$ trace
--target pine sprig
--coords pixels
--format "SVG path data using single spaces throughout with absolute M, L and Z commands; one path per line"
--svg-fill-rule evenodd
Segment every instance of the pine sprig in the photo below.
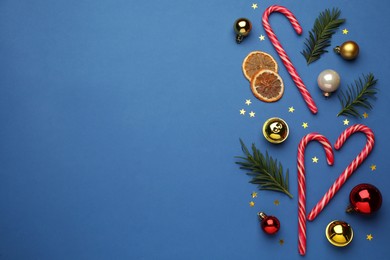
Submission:
M 256 148 L 255 144 L 252 144 L 252 155 L 241 139 L 240 138 L 241 147 L 245 157 L 238 156 L 234 157 L 243 160 L 241 161 L 237 161 L 236 164 L 240 165 L 240 169 L 248 170 L 247 175 L 252 176 L 250 183 L 257 184 L 260 190 L 270 190 L 284 193 L 291 198 L 293 197 L 289 191 L 289 173 L 287 169 L 285 177 L 283 174 L 283 168 L 280 162 L 279 162 L 268 155 L 268 152 L 266 152 L 265 156 Z
M 345 19 L 339 19 L 341 12 L 338 8 L 333 8 L 332 11 L 326 9 L 322 12 L 318 16 L 315 21 L 312 29 L 309 33 L 309 38 L 306 39 L 305 45 L 305 49 L 301 52 L 305 58 L 308 65 L 313 62 L 319 59 L 321 55 L 327 52 L 326 48 L 330 46 L 330 41 L 332 36 L 336 31 L 345 21 Z
M 341 111 L 336 116 L 344 115 L 348 115 L 361 118 L 362 117 L 358 110 L 359 106 L 371 110 L 372 106 L 369 99 L 376 99 L 375 95 L 377 92 L 375 85 L 377 83 L 377 79 L 375 79 L 373 74 L 369 73 L 368 75 L 363 75 L 363 79 L 361 78 L 355 81 L 355 86 L 349 86 L 347 91 L 343 92 L 338 96 L 342 107 Z

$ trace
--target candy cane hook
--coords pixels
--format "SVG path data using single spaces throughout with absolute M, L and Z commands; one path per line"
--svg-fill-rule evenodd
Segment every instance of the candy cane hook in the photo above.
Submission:
M 313 140 L 320 142 L 324 149 L 326 154 L 327 164 L 332 165 L 334 161 L 334 157 L 332 147 L 328 139 L 322 135 L 315 133 L 309 133 L 301 139 L 298 148 L 297 166 L 298 170 L 298 233 L 298 247 L 300 255 L 305 255 L 306 251 L 306 189 L 305 178 L 304 155 L 305 149 L 308 143 Z
M 263 14 L 262 19 L 263 26 L 270 40 L 283 62 L 285 66 L 293 80 L 295 84 L 298 88 L 306 103 L 312 113 L 316 114 L 318 110 L 315 103 L 310 94 L 292 63 L 286 53 L 272 29 L 269 23 L 268 19 L 270 14 L 274 12 L 279 12 L 285 15 L 289 20 L 298 35 L 302 33 L 302 29 L 299 23 L 294 15 L 286 8 L 282 6 L 277 5 L 273 5 L 268 7 Z
M 317 216 L 329 202 L 345 182 L 362 163 L 365 160 L 372 150 L 374 145 L 374 134 L 370 128 L 364 125 L 360 124 L 356 124 L 346 129 L 341 135 L 340 135 L 335 144 L 335 149 L 339 150 L 343 145 L 347 139 L 353 134 L 357 132 L 361 132 L 365 134 L 367 138 L 366 144 L 362 151 L 359 154 L 348 166 L 343 172 L 336 180 L 323 197 L 316 205 L 311 211 L 308 216 L 308 220 L 310 221 L 314 220 Z

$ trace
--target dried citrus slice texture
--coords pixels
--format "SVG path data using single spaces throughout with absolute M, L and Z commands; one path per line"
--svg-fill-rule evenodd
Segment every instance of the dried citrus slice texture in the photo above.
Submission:
M 245 77 L 249 80 L 251 80 L 252 76 L 257 72 L 262 69 L 268 69 L 273 71 L 277 73 L 278 71 L 278 67 L 277 63 L 273 57 L 267 53 L 259 51 L 253 51 L 246 56 L 243 62 L 242 67 L 243 73 Z
M 274 102 L 279 100 L 282 96 L 284 92 L 284 85 L 281 77 L 275 72 L 271 70 L 265 69 L 261 70 L 254 74 L 250 82 L 251 89 L 256 98 L 266 102 Z

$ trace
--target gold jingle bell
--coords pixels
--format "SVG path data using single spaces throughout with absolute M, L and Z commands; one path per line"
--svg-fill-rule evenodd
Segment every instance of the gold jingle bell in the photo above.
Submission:
M 246 18 L 238 18 L 234 23 L 233 28 L 236 34 L 236 41 L 238 44 L 242 42 L 243 38 L 247 36 L 250 32 L 252 28 L 252 25 L 250 21 Z
M 263 128 L 263 134 L 267 141 L 272 142 L 270 143 L 278 144 L 284 142 L 287 138 L 289 134 L 289 129 L 288 125 L 283 119 L 275 117 L 269 119 L 264 123 Z
M 357 43 L 353 41 L 346 41 L 340 46 L 336 46 L 334 49 L 335 52 L 341 55 L 341 57 L 345 59 L 346 60 L 352 60 L 356 58 L 358 56 L 359 52 L 359 47 Z
M 344 221 L 334 220 L 327 225 L 325 232 L 326 237 L 331 244 L 338 247 L 344 247 L 346 246 L 352 241 L 353 237 L 353 231 L 350 225 Z

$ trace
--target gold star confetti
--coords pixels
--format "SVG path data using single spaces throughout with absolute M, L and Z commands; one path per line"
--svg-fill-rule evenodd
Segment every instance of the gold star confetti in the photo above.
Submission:
M 252 111 L 249 113 L 250 117 L 255 117 L 255 112 Z
M 258 4 L 254 3 L 253 3 L 251 7 L 254 9 L 257 9 L 258 8 Z
M 366 113 L 367 112 L 363 113 L 363 116 L 365 119 L 368 118 L 368 114 Z
M 304 129 L 308 128 L 308 123 L 307 122 L 303 122 L 302 125 L 302 126 Z
M 277 207 L 280 203 L 279 200 L 275 200 L 274 203 Z
M 258 194 L 257 192 L 252 192 L 251 196 L 253 197 L 251 198 L 255 198 L 259 195 Z
M 319 160 L 316 156 L 312 158 L 312 162 L 314 163 L 318 163 L 318 159 Z
M 368 234 L 366 237 L 367 240 L 371 241 L 373 238 L 372 234 Z
M 254 207 L 255 206 L 255 202 L 251 201 L 250 200 L 249 205 L 250 207 Z
M 370 167 L 372 171 L 375 171 L 376 169 L 376 165 L 374 164 L 373 163 Z
M 347 35 L 349 31 L 347 29 L 343 29 L 342 32 L 342 33 L 346 35 L 346 33 Z
M 252 100 L 248 99 L 245 101 L 245 104 L 249 106 L 252 102 L 250 101 Z
M 292 113 L 296 110 L 295 109 L 292 105 L 290 108 L 289 106 L 289 111 L 288 112 Z
M 280 245 L 283 245 L 284 244 L 284 240 L 282 239 L 280 239 L 279 242 Z
M 265 40 L 265 36 L 264 35 L 260 35 L 259 37 L 260 41 L 264 41 Z
M 349 125 L 349 120 L 347 119 L 346 118 L 343 122 L 344 125 Z

